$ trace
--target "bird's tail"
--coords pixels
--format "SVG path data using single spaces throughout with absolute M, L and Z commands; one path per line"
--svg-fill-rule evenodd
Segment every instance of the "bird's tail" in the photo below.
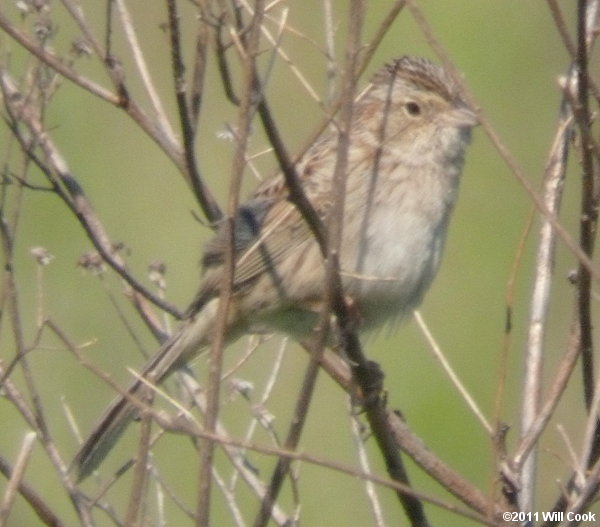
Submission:
M 214 313 L 210 313 L 211 309 L 203 309 L 198 316 L 185 322 L 181 327 L 144 366 L 138 378 L 129 386 L 125 392 L 113 401 L 96 424 L 88 437 L 80 447 L 72 463 L 72 469 L 79 480 L 86 478 L 103 460 L 125 430 L 128 424 L 137 416 L 139 406 L 133 401 L 138 400 L 142 405 L 145 391 L 148 387 L 148 383 L 157 384 L 207 346 L 214 327 Z

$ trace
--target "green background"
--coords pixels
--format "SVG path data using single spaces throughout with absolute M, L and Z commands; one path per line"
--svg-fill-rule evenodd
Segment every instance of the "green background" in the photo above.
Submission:
M 48 109 L 47 125 L 74 175 L 78 178 L 113 240 L 126 243 L 128 268 L 145 283 L 147 263 L 158 258 L 167 263 L 168 300 L 184 308 L 198 287 L 201 246 L 211 233 L 190 214 L 198 209 L 185 182 L 167 157 L 119 110 L 97 100 L 65 81 Z M 421 309 L 450 361 L 489 419 L 493 419 L 503 354 L 507 287 L 520 242 L 533 208 L 530 201 L 481 129 L 475 131 L 440 273 Z M 570 63 L 545 3 L 529 1 L 432 0 L 421 3 L 425 14 L 480 105 L 534 187 L 538 189 L 555 129 L 560 98 L 558 78 Z M 149 352 L 155 345 L 123 297 L 120 281 L 110 274 L 99 280 L 75 267 L 79 256 L 91 247 L 78 223 L 55 196 L 42 192 L 27 191 L 15 251 L 20 304 L 27 343 L 34 338 L 39 310 L 66 330 L 73 341 L 84 345 L 87 357 L 122 382 L 128 377 L 125 366 L 138 367 L 143 360 L 109 298 L 114 298 Z M 497 485 L 492 443 L 445 376 L 413 321 L 393 332 L 383 331 L 364 342 L 367 353 L 385 370 L 390 407 L 399 408 L 411 426 L 439 456 L 488 493 Z M 110 389 L 85 368 L 53 338 L 45 334 L 40 345 L 29 357 L 61 453 L 68 461 L 77 447 L 61 407 L 65 400 L 85 432 L 111 398 Z M 374 525 L 361 481 L 304 463 L 298 470 L 303 525 Z M 345 396 L 326 376 L 321 374 L 301 446 L 305 452 L 357 466 Z M 224 99 L 212 56 L 197 151 L 202 174 L 225 206 L 234 145 L 216 136 L 236 119 L 237 110 Z M 518 416 L 533 259 L 539 224 L 535 222 L 516 276 L 513 329 L 500 419 L 510 425 L 509 446 L 518 438 Z M 547 433 L 540 456 L 538 511 L 547 510 L 570 471 L 571 462 L 556 425 L 561 424 L 577 452 L 583 438 L 580 388 L 573 386 Z M 277 62 L 266 94 L 290 151 L 300 148 L 323 114 L 283 63 Z M 172 122 L 177 122 L 165 32 L 158 27 L 166 18 L 163 2 L 129 2 L 142 46 Z M 548 373 L 565 348 L 573 309 L 573 293 L 565 278 L 577 262 L 559 242 L 546 347 Z M 176 492 L 192 510 L 195 506 L 198 459 L 185 437 L 167 437 L 156 450 L 156 460 Z M 390 30 L 360 84 L 383 62 L 406 53 L 435 57 L 408 11 L 403 12 Z M 282 438 L 306 364 L 306 355 L 291 346 L 267 409 L 277 417 L 274 427 Z M 285 33 L 281 45 L 321 95 L 326 91 L 324 60 L 320 50 L 304 38 Z M 27 471 L 27 477 L 70 523 L 76 517 L 39 446 Z M 323 47 L 323 27 L 320 2 L 290 2 L 289 23 Z M 16 454 L 27 427 L 6 402 L 0 399 L 0 452 L 11 460 Z M 278 337 L 258 351 L 236 375 L 252 381 L 260 394 L 279 344 Z M 248 402 L 226 395 L 223 417 L 232 434 L 243 436 L 249 421 Z M 575 233 L 579 187 L 577 163 L 572 161 L 561 219 Z M 57 5 L 53 5 L 59 25 L 54 47 L 63 54 L 78 32 Z M 135 434 L 128 434 L 105 463 L 107 475 L 135 451 Z M 379 491 L 388 525 L 404 525 L 403 515 L 391 490 Z M 370 40 L 388 6 L 388 2 L 369 2 L 364 41 Z M 450 497 L 426 476 L 409 465 L 416 488 L 450 501 Z M 342 59 L 347 21 L 345 2 L 333 2 L 338 17 L 337 54 Z M 41 275 L 28 251 L 39 244 L 57 256 Z M 433 507 L 426 508 L 434 525 L 470 525 L 468 521 Z M 4 34 L 1 46 L 11 50 L 11 70 L 18 75 L 28 59 Z M 94 59 L 82 58 L 76 67 L 108 87 L 109 83 Z M 8 525 L 35 525 L 37 521 L 19 502 Z M 6 362 L 14 354 L 9 324 L 3 319 L 1 357 Z M 220 496 L 214 500 L 214 525 L 233 524 Z M 129 475 L 112 491 L 111 500 L 121 508 L 128 498 Z M 250 459 L 266 478 L 275 460 L 249 453 Z M 102 20 L 104 8 L 86 0 L 82 3 L 89 20 Z M 2 156 L 18 155 L 5 129 L 0 130 Z M 185 42 L 192 43 L 192 10 L 184 10 Z M 249 151 L 260 152 L 265 144 L 257 123 Z M 123 61 L 133 93 L 142 93 L 130 63 Z M 371 441 L 367 442 L 375 472 L 386 473 Z M 169 507 L 170 525 L 192 524 L 189 519 Z M 266 176 L 276 168 L 272 157 L 264 156 L 257 163 Z M 238 360 L 244 341 L 226 354 L 229 366 Z M 245 505 L 250 519 L 257 505 L 251 497 Z M 256 184 L 248 171 L 244 195 Z M 269 443 L 268 435 L 261 431 L 254 440 Z M 116 34 L 117 50 L 123 50 L 122 35 Z M 203 359 L 195 367 L 203 379 Z M 282 502 L 292 504 L 288 491 Z M 32 181 L 44 183 L 38 173 Z M 14 382 L 23 383 L 17 371 Z M 0 479 L 0 495 L 6 483 Z

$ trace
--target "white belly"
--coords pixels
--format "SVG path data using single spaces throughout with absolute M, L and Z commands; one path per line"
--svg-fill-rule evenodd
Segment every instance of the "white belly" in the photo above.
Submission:
M 412 311 L 419 303 L 434 277 L 439 265 L 444 244 L 450 211 L 454 200 L 455 187 L 451 185 L 438 188 L 431 188 L 432 192 L 439 192 L 437 207 L 427 207 L 427 202 L 431 203 L 431 195 L 422 201 L 407 202 L 402 191 L 402 186 L 398 185 L 395 196 L 388 196 L 374 205 L 370 213 L 368 225 L 365 225 L 364 218 L 347 218 L 344 227 L 344 244 L 346 248 L 357 246 L 348 239 L 355 232 L 362 232 L 359 252 L 342 249 L 342 268 L 346 292 L 358 306 L 366 328 L 379 325 L 387 319 L 395 320 Z

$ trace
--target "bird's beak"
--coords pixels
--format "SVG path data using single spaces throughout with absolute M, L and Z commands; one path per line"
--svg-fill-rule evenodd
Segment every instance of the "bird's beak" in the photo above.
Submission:
M 442 120 L 444 125 L 461 128 L 471 128 L 479 124 L 479 120 L 476 113 L 471 109 L 466 106 L 460 106 L 443 113 Z

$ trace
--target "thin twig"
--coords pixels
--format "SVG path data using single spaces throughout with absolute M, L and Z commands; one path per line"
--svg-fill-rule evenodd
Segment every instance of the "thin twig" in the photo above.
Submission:
M 581 138 L 581 155 L 582 177 L 580 227 L 580 245 L 585 254 L 591 258 L 594 249 L 595 235 L 597 224 L 597 201 L 595 197 L 597 184 L 594 175 L 594 167 L 591 146 L 592 137 L 588 87 L 588 57 L 587 34 L 589 13 L 587 0 L 578 0 L 577 17 L 577 69 L 576 98 L 573 110 Z M 589 270 L 584 266 L 580 264 L 577 279 L 577 293 L 578 313 L 580 328 L 580 347 L 584 396 L 588 410 L 591 405 L 594 387 L 594 375 L 591 303 L 591 278 Z M 590 26 L 595 27 L 590 20 Z
M 509 503 L 494 502 L 476 487 L 470 483 L 445 462 L 426 448 L 421 438 L 411 431 L 400 415 L 396 412 L 388 410 L 387 420 L 394 436 L 395 443 L 419 466 L 430 476 L 441 484 L 445 489 L 471 509 L 491 519 L 492 522 L 501 517 L 502 512 L 511 510 Z
M 409 479 L 389 422 L 385 398 L 382 394 L 382 375 L 378 367 L 366 359 L 355 331 L 353 320 L 342 294 L 342 288 L 339 271 L 334 276 L 330 276 L 333 296 L 333 309 L 341 336 L 341 346 L 349 360 L 353 374 L 353 378 L 363 393 L 363 400 L 366 416 L 380 451 L 385 460 L 388 473 L 392 478 L 410 487 Z M 356 79 L 345 79 L 349 86 L 343 85 L 340 123 L 340 137 L 338 149 L 338 160 L 344 163 L 336 163 L 336 171 L 340 170 L 338 183 L 334 183 L 335 192 L 343 195 L 343 180 L 342 170 L 346 170 L 345 159 L 340 157 L 340 152 L 345 153 L 349 143 L 349 125 L 352 114 L 353 100 L 344 98 L 353 93 Z M 423 526 L 429 525 L 421 502 L 412 495 L 399 492 L 397 496 L 412 526 Z M 351 67 L 356 77 L 359 65 L 358 57 L 350 57 L 347 68 Z M 343 201 L 339 201 L 337 211 L 334 215 L 338 222 L 342 221 Z M 350 8 L 353 15 L 360 9 L 364 9 L 364 3 L 357 3 Z M 335 244 L 329 254 L 328 260 L 335 260 Z M 350 50 L 357 54 L 359 41 L 355 41 L 355 48 Z M 342 226 L 340 223 L 337 227 L 341 235 Z M 334 239 L 339 243 L 340 237 Z M 355 28 L 356 37 L 359 31 Z
M 108 264 L 134 291 L 177 318 L 181 318 L 181 313 L 179 309 L 163 300 L 139 282 L 127 269 L 122 259 L 114 250 L 115 245 L 111 241 L 102 224 L 81 186 L 71 173 L 65 160 L 39 120 L 33 111 L 27 106 L 20 105 L 18 101 L 22 100 L 22 96 L 17 89 L 6 71 L 0 71 L 0 79 L 1 87 L 4 97 L 5 107 L 14 120 L 13 134 L 21 143 L 23 150 L 39 167 L 53 185 L 56 192 L 75 215 L 94 246 Z M 37 158 L 17 128 L 17 120 L 24 122 L 35 141 L 44 153 L 46 161 L 44 162 Z
M 0 378 L 4 379 L 2 383 L 2 389 L 5 397 L 12 403 L 31 430 L 36 432 L 37 436 L 61 478 L 62 483 L 77 512 L 79 519 L 84 527 L 92 527 L 93 524 L 89 510 L 81 496 L 76 490 L 68 477 L 66 467 L 59 455 L 56 447 L 47 434 L 44 433 L 38 417 L 23 395 L 9 378 L 6 378 L 6 372 L 0 362 Z M 23 494 L 32 505 L 38 514 L 44 516 L 46 515 L 44 504 L 39 501 L 34 491 L 23 483 L 19 488 L 19 492 Z M 10 471 L 10 467 L 6 466 L 0 470 L 6 474 Z M 49 519 L 54 518 L 50 510 Z
M 322 100 L 307 78 L 295 64 L 286 52 L 282 49 L 280 45 L 283 33 L 287 28 L 287 17 L 290 9 L 284 8 L 278 22 L 279 31 L 277 35 L 273 36 L 271 32 L 264 25 L 261 29 L 264 35 L 271 45 L 273 54 L 277 54 L 289 68 L 290 70 L 311 97 L 316 102 L 322 106 Z M 239 0 L 243 2 L 247 10 L 252 14 L 254 10 L 246 0 Z
M 34 56 L 58 73 L 75 84 L 105 101 L 116 106 L 120 105 L 120 97 L 87 78 L 82 76 L 68 66 L 58 57 L 48 50 L 41 47 L 34 41 L 29 38 L 15 27 L 2 11 L 0 6 L 0 27 L 21 46 Z
M 462 91 L 472 107 L 476 109 L 480 124 L 498 153 L 517 181 L 525 191 L 527 195 L 541 215 L 551 223 L 557 234 L 567 248 L 589 272 L 591 276 L 596 282 L 600 282 L 600 271 L 587 254 L 583 251 L 574 238 L 555 215 L 548 211 L 542 199 L 527 178 L 524 171 L 500 137 L 466 85 L 462 79 L 446 51 L 434 34 L 426 18 L 414 0 L 404 0 L 414 16 L 429 44 L 447 69 L 453 73 L 453 77 L 460 86 Z
M 288 339 L 284 338 L 281 342 L 276 356 L 271 368 L 271 372 L 268 379 L 265 384 L 258 405 L 260 407 L 266 407 L 273 390 L 281 368 L 286 351 L 288 347 Z M 259 424 L 259 419 L 256 418 L 251 420 L 250 424 L 246 433 L 245 434 L 245 440 L 250 441 Z M 239 474 L 236 470 L 232 476 L 230 483 L 230 487 L 233 489 Z
M 196 128 L 195 121 L 189 108 L 186 90 L 186 83 L 184 75 L 185 69 L 181 48 L 179 18 L 176 0 L 167 0 L 169 28 L 171 57 L 175 92 L 181 130 L 183 138 L 183 150 L 186 168 L 185 174 L 196 198 L 208 220 L 214 225 L 222 218 L 222 213 L 212 193 L 205 183 L 199 171 L 196 156 L 195 132 Z
M 556 241 L 556 234 L 552 224 L 544 218 L 540 230 L 535 269 L 534 283 L 531 299 L 525 362 L 525 375 L 521 414 L 521 438 L 526 435 L 539 414 L 541 401 L 541 391 L 543 376 L 543 355 L 547 316 L 550 300 Z M 553 215 L 558 216 L 562 199 L 569 147 L 572 133 L 573 119 L 567 100 L 563 97 L 557 129 L 546 167 L 542 193 L 545 206 Z M 524 511 L 532 510 L 535 490 L 536 460 L 536 451 L 534 447 L 522 466 L 520 503 Z
M 247 458 L 247 450 L 242 446 L 252 443 L 247 439 L 242 440 L 240 444 L 235 444 L 235 441 L 225 427 L 224 423 L 218 422 L 216 429 L 216 434 L 221 437 L 229 438 L 232 442 L 222 441 L 217 441 L 217 443 L 227 457 L 233 468 L 235 474 L 241 478 L 253 494 L 259 499 L 263 498 L 265 491 L 265 484 L 249 464 Z M 197 382 L 189 375 L 184 375 L 183 380 L 185 388 L 190 394 L 194 402 L 201 412 L 206 412 L 206 399 L 202 390 L 200 390 Z M 272 512 L 272 520 L 278 525 L 283 527 L 288 524 L 290 517 L 280 506 L 275 505 Z M 233 480 L 228 486 L 228 488 L 234 488 Z
M 354 0 L 351 7 L 349 38 L 344 77 L 343 93 L 345 98 L 340 119 L 340 130 L 337 154 L 332 186 L 332 199 L 333 205 L 325 237 L 320 218 L 316 218 L 315 224 L 311 226 L 327 258 L 325 283 L 329 284 L 325 292 L 325 300 L 323 310 L 320 315 L 315 338 L 316 343 L 303 378 L 300 394 L 297 399 L 293 418 L 284 444 L 286 449 L 292 450 L 296 448 L 300 438 L 313 394 L 322 355 L 329 331 L 330 314 L 335 303 L 341 301 L 341 286 L 336 287 L 340 280 L 337 258 L 341 236 L 343 221 L 345 180 L 347 172 L 347 158 L 352 122 L 352 111 L 356 81 L 356 64 L 363 21 L 363 13 L 364 3 L 360 0 Z M 290 466 L 290 458 L 280 458 L 272 476 L 270 485 L 254 523 L 254 527 L 263 527 L 267 523 L 272 505 L 277 497 Z M 292 167 L 291 180 L 292 185 L 300 185 Z M 306 217 L 308 222 L 312 221 L 311 214 L 314 210 L 309 203 L 311 211 Z M 302 191 L 300 198 L 306 198 Z
M 200 16 L 198 17 L 197 28 L 195 52 L 193 63 L 193 71 L 191 76 L 189 93 L 190 109 L 190 121 L 196 134 L 203 99 L 207 61 L 207 56 L 211 30 L 206 21 L 206 15 L 202 5 L 199 5 Z
M 484 415 L 474 399 L 463 384 L 449 362 L 446 358 L 422 316 L 419 310 L 414 311 L 414 317 L 425 338 L 427 341 L 431 350 L 435 357 L 440 363 L 453 384 L 488 434 L 492 435 L 494 431 L 492 426 Z
M 558 31 L 563 41 L 564 46 L 571 57 L 574 63 L 577 59 L 577 48 L 568 30 L 567 23 L 557 0 L 547 0 L 550 10 Z M 593 21 L 594 17 L 593 15 L 588 18 L 588 29 L 586 32 L 586 38 L 590 46 L 596 38 L 594 34 L 596 31 L 593 27 Z M 589 88 L 598 102 L 600 102 L 600 89 L 592 76 L 588 77 Z M 591 5 L 593 10 L 598 8 Z
M 400 13 L 404 8 L 406 4 L 406 0 L 396 0 L 390 8 L 383 20 L 382 20 L 378 29 L 374 36 L 364 49 L 361 60 L 361 64 L 359 69 L 359 73 L 362 74 L 370 63 L 371 60 L 374 54 L 377 50 L 383 39 L 389 33 L 390 29 Z
M 180 146 L 170 140 L 168 136 L 163 133 L 161 128 L 156 126 L 154 121 L 148 117 L 142 109 L 131 97 L 124 83 L 122 72 L 113 56 L 103 62 L 115 87 L 114 93 L 78 73 L 50 51 L 40 46 L 16 28 L 3 13 L 0 6 L 0 27 L 20 45 L 43 63 L 47 65 L 54 71 L 88 92 L 106 102 L 125 111 L 129 116 L 166 154 L 183 174 L 186 174 L 186 167 Z M 113 2 L 107 2 L 108 7 Z
M 38 492 L 35 491 L 33 487 L 21 479 L 17 489 L 19 494 L 29 505 L 43 524 L 49 527 L 66 527 L 67 524 L 62 521 L 57 515 L 50 504 L 45 501 Z M 14 469 L 6 460 L 0 457 L 0 471 L 7 479 L 11 479 Z
M 36 438 L 36 433 L 31 431 L 24 436 L 22 444 L 9 480 L 5 489 L 3 497 L 0 503 L 0 527 L 4 527 L 10 513 L 18 492 L 18 488 L 22 485 L 25 470 L 30 459 L 33 448 Z
M 142 521 L 139 520 L 143 506 L 144 496 L 146 492 L 146 487 L 148 483 L 148 468 L 149 452 L 151 440 L 151 426 L 152 422 L 151 415 L 147 413 L 142 413 L 141 426 L 140 428 L 138 449 L 133 471 L 133 480 L 124 521 L 124 525 L 130 526 L 142 525 Z M 146 391 L 144 395 L 144 403 L 151 405 L 152 399 L 152 395 L 151 391 Z
M 366 473 L 371 473 L 369 459 L 365 448 L 364 433 L 360 422 L 358 418 L 354 413 L 352 407 L 351 400 L 349 397 L 349 412 L 352 436 L 354 440 L 357 451 L 359 464 L 362 470 Z M 372 510 L 376 527 L 385 527 L 386 525 L 381 502 L 374 484 L 370 481 L 364 481 L 365 492 Z
M 227 435 L 223 436 L 218 433 L 209 433 L 191 422 L 188 426 L 178 421 L 176 424 L 159 413 L 154 413 L 153 416 L 161 428 L 177 433 L 182 433 L 209 440 L 215 443 L 234 447 L 280 458 L 285 457 L 293 460 L 312 464 L 360 479 L 369 480 L 380 486 L 394 490 L 412 496 L 420 501 L 427 502 L 464 517 L 492 527 L 500 527 L 501 523 L 488 518 L 489 511 L 487 498 L 478 492 L 478 502 L 481 506 L 481 510 L 469 504 L 470 508 L 483 511 L 479 514 L 459 507 L 454 504 L 416 490 L 395 480 L 373 474 L 363 472 L 355 467 L 300 451 L 290 451 L 280 447 L 268 446 L 243 441 Z M 414 441 L 420 441 L 418 438 L 414 437 Z
M 247 144 L 257 100 L 261 95 L 255 91 L 257 84 L 255 59 L 258 55 L 260 36 L 260 29 L 264 12 L 263 0 L 257 0 L 246 45 L 246 59 L 244 63 L 244 90 L 240 103 L 237 131 L 238 133 L 236 149 L 233 162 L 228 207 L 228 217 L 224 224 L 228 242 L 224 257 L 223 274 L 216 325 L 216 337 L 211 345 L 208 365 L 209 367 L 207 384 L 206 411 L 204 418 L 204 426 L 207 431 L 214 432 L 219 414 L 219 397 L 222 368 L 222 355 L 225 342 L 224 338 L 229 320 L 229 307 L 233 288 L 235 233 L 235 214 L 238 207 L 239 196 L 245 164 Z M 215 445 L 210 441 L 203 441 L 201 453 L 201 465 L 199 477 L 197 512 L 197 526 L 202 527 L 209 525 L 211 496 L 211 475 Z
M 581 454 L 579 460 L 579 464 L 577 472 L 581 475 L 585 473 L 598 461 L 593 457 L 597 455 L 595 451 L 598 431 L 598 417 L 600 409 L 600 377 L 597 376 L 596 384 L 589 409 L 589 413 L 583 435 Z
M 331 2 L 331 0 L 322 0 L 323 17 L 325 25 L 324 28 L 325 39 L 326 59 L 326 65 L 327 87 L 328 91 L 327 96 L 327 102 L 329 106 L 334 99 L 337 76 L 337 65 L 335 55 L 335 24 Z
M 115 0 L 117 9 L 131 52 L 131 57 L 139 72 L 141 80 L 152 104 L 162 134 L 164 134 L 169 142 L 176 144 L 177 141 L 174 132 L 168 119 L 161 98 L 158 93 L 152 79 L 142 50 L 137 37 L 135 27 L 132 21 L 131 16 L 127 7 L 123 0 Z

